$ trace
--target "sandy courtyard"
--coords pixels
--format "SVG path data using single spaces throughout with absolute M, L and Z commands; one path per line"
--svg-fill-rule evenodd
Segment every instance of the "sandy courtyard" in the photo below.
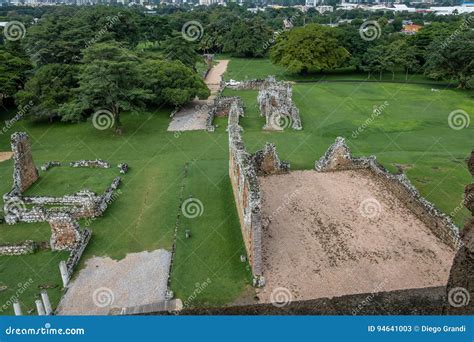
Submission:
M 277 175 L 260 178 L 263 197 L 262 208 L 264 220 L 263 249 L 264 273 L 267 283 L 258 293 L 261 302 L 273 302 L 279 295 L 290 296 L 292 300 L 300 300 L 363 293 L 446 285 L 455 252 L 432 234 L 428 227 L 414 216 L 412 212 L 366 170 L 323 173 L 312 171 L 296 171 L 283 175 Z
M 167 284 L 171 253 L 162 249 L 149 252 L 145 251 L 138 253 L 129 254 L 122 260 L 116 261 L 106 257 L 95 257 L 88 260 L 84 269 L 80 271 L 75 279 L 69 284 L 69 288 L 59 305 L 58 310 L 58 315 L 107 315 L 111 308 L 119 308 L 156 303 L 164 300 Z

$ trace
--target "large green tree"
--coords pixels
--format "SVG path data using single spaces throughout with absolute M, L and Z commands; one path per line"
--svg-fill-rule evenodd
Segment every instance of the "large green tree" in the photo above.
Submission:
M 55 118 L 61 116 L 60 107 L 65 103 L 69 101 L 72 95 L 71 89 L 77 85 L 75 78 L 77 71 L 77 66 L 73 65 L 67 65 L 54 63 L 42 66 L 36 69 L 32 77 L 28 79 L 23 89 L 16 94 L 16 101 L 21 107 L 25 106 L 31 102 L 33 105 L 29 110 L 26 115 L 35 119 L 42 120 L 47 119 L 51 121 Z
M 458 88 L 467 88 L 474 75 L 474 31 L 470 30 L 465 30 L 456 35 L 451 36 L 448 41 L 445 39 L 438 39 L 432 43 L 428 49 L 427 60 L 425 67 L 425 72 L 427 76 L 436 79 L 452 79 L 458 81 Z
M 154 96 L 147 102 L 156 105 L 171 105 L 178 107 L 192 100 L 196 97 L 203 99 L 209 97 L 209 90 L 200 76 L 191 69 L 180 62 L 181 61 L 153 60 L 149 59 L 144 61 L 141 66 L 141 73 L 143 76 L 146 88 L 152 91 Z
M 176 32 L 162 43 L 162 47 L 163 53 L 165 58 L 171 61 L 176 60 L 180 61 L 185 65 L 195 70 L 195 66 L 198 61 L 202 61 L 203 57 L 196 52 L 196 48 L 194 42 L 188 41 L 184 39 L 181 33 Z
M 349 52 L 340 43 L 340 31 L 334 28 L 315 24 L 310 24 L 304 27 L 298 27 L 291 30 L 280 35 L 270 52 L 270 58 L 273 63 L 285 67 L 289 72 L 306 73 L 318 72 L 326 70 L 331 70 L 340 67 L 349 56 Z
M 73 100 L 62 107 L 63 120 L 76 120 L 88 113 L 99 110 L 105 110 L 112 114 L 115 133 L 122 134 L 122 128 L 120 115 L 123 111 L 134 110 L 143 107 L 144 103 L 152 98 L 152 92 L 145 88 L 143 82 L 145 75 L 140 74 L 140 59 L 127 49 L 114 42 L 96 44 L 85 50 L 81 68 L 78 78 L 80 86 L 74 90 L 75 96 Z
M 224 37 L 223 51 L 237 57 L 263 57 L 267 51 L 266 49 L 273 35 L 272 31 L 265 23 L 262 19 L 258 18 L 257 19 L 247 20 L 238 20 L 232 25 L 231 29 Z

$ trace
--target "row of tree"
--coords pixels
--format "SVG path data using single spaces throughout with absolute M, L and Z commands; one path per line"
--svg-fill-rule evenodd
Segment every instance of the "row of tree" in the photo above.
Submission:
M 408 73 L 423 73 L 428 77 L 439 80 L 456 80 L 460 88 L 466 88 L 474 76 L 474 30 L 471 23 L 464 18 L 460 18 L 456 23 L 433 23 L 424 27 L 416 35 L 406 35 L 402 33 L 392 33 L 391 29 L 387 31 L 387 22 L 381 21 L 373 25 L 375 39 L 363 39 L 360 29 L 362 22 L 354 21 L 336 28 L 314 24 L 310 24 L 303 27 L 294 28 L 279 35 L 275 45 L 271 48 L 270 58 L 273 63 L 283 66 L 290 72 L 299 73 L 311 73 L 334 70 L 343 67 L 349 67 L 356 70 L 368 72 L 369 77 L 374 73 L 378 73 L 380 80 L 384 72 L 390 72 L 393 79 L 396 72 L 403 70 L 408 80 Z

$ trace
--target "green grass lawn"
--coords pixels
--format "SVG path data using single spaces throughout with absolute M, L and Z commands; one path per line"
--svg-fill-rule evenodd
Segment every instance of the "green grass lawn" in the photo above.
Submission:
M 177 297 L 191 305 L 218 305 L 231 303 L 249 295 L 250 274 L 247 263 L 241 263 L 240 256 L 245 253 L 228 174 L 228 146 L 225 117 L 216 119 L 218 126 L 215 133 L 199 132 L 168 133 L 169 110 L 123 115 L 124 135 L 118 137 L 111 131 L 98 131 L 88 122 L 77 124 L 37 124 L 19 121 L 9 133 L 26 130 L 32 138 L 32 149 L 36 164 L 54 160 L 65 161 L 100 158 L 110 162 L 114 167 L 108 170 L 73 169 L 68 167 L 53 168 L 41 175 L 41 180 L 30 189 L 27 194 L 68 194 L 85 188 L 101 193 L 118 173 L 115 165 L 126 161 L 130 166 L 130 172 L 122 177 L 121 193 L 101 218 L 92 222 L 93 236 L 80 265 L 93 256 L 109 256 L 119 260 L 129 253 L 160 248 L 172 249 L 174 229 L 178 225 L 177 246 L 171 281 L 171 286 Z M 473 115 L 473 93 L 452 89 L 434 93 L 429 86 L 406 84 L 352 82 L 348 83 L 299 83 L 294 86 L 294 99 L 301 112 L 303 131 L 263 132 L 264 119 L 259 116 L 256 100 L 257 91 L 225 91 L 225 95 L 240 95 L 246 104 L 246 117 L 242 119 L 245 141 L 250 152 L 262 148 L 265 142 L 274 142 L 281 157 L 291 162 L 292 169 L 311 169 L 337 136 L 345 136 L 355 156 L 375 154 L 381 163 L 393 170 L 395 162 L 406 165 L 408 175 L 423 195 L 448 214 L 460 205 L 464 186 L 472 181 L 464 162 L 471 150 L 474 133 L 472 126 L 458 131 L 449 128 L 447 120 L 451 110 L 462 109 Z M 61 289 L 58 262 L 67 258 L 67 253 L 42 251 L 33 255 L 21 257 L 0 257 L 0 284 L 9 287 L 0 293 L 0 307 L 16 294 L 19 283 L 32 282 L 19 296 L 25 310 L 32 307 L 41 287 L 46 286 L 55 305 L 60 297 Z M 48 224 L 20 224 L 14 226 L 0 225 L 0 243 L 26 240 L 49 241 L 50 232 Z M 232 60 L 227 78 L 244 79 L 246 74 L 253 78 L 274 74 L 267 60 Z M 202 214 L 194 219 L 179 215 L 180 195 L 197 199 L 202 203 Z M 0 162 L 0 194 L 9 191 L 12 183 L 12 161 Z M 390 105 L 355 139 L 350 136 L 371 114 L 374 105 L 381 105 L 386 100 Z M 8 135 L 0 135 L 0 151 L 10 150 Z M 455 216 L 456 223 L 461 224 L 467 214 L 463 208 Z M 0 122 L 14 114 L 0 112 Z M 191 238 L 185 239 L 185 229 L 191 230 Z M 3 313 L 13 313 L 10 305 Z

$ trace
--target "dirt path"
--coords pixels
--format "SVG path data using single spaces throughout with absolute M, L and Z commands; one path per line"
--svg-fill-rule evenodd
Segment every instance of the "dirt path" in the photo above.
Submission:
M 295 171 L 288 174 L 261 178 L 263 201 L 262 205 L 263 217 L 269 218 L 269 223 L 264 229 L 263 244 L 264 273 L 267 285 L 260 290 L 258 295 L 261 302 L 272 302 L 278 295 L 273 291 L 281 291 L 280 296 L 288 296 L 295 300 L 300 300 L 363 293 L 446 285 L 455 252 L 435 237 L 429 228 L 375 178 L 367 170 L 322 173 L 311 171 Z
M 1 162 L 11 159 L 12 155 L 13 157 L 13 152 L 0 152 L 0 162 Z
M 178 131 L 201 130 L 206 130 L 206 122 L 208 111 L 218 93 L 222 76 L 225 72 L 228 66 L 229 60 L 220 60 L 209 72 L 206 77 L 205 82 L 210 90 L 211 94 L 207 100 L 194 100 L 182 108 L 174 116 L 168 128 L 168 131 Z
M 144 252 L 128 254 L 124 259 L 117 261 L 107 257 L 94 257 L 86 261 L 86 265 L 71 283 L 68 290 L 59 305 L 57 310 L 59 315 L 106 315 L 113 308 L 130 307 L 158 303 L 164 300 L 167 287 L 168 274 L 171 257 L 171 253 L 162 249 L 149 252 Z

